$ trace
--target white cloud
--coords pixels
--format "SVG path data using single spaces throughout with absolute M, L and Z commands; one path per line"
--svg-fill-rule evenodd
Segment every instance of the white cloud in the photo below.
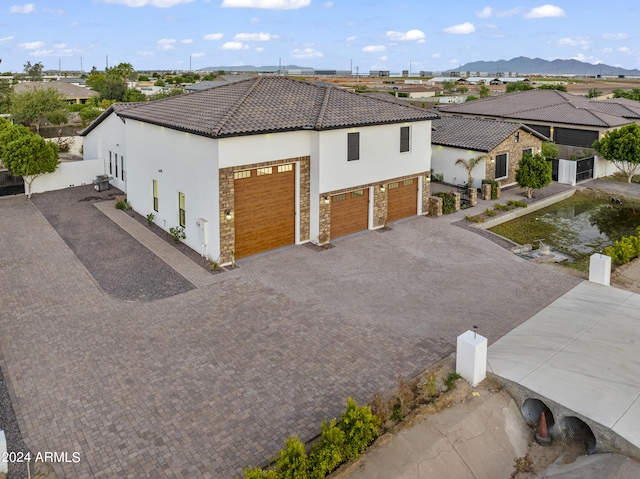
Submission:
M 167 8 L 175 6 L 181 4 L 190 3 L 194 0 L 101 0 L 106 3 L 115 4 L 119 4 L 124 5 L 128 7 L 136 7 L 152 6 L 160 8 Z
M 62 43 L 58 43 L 53 45 L 53 48 L 58 49 L 64 49 L 66 46 L 66 44 Z
M 388 60 L 388 56 L 384 55 L 384 56 L 379 57 L 379 60 L 383 61 L 387 61 Z
M 384 45 L 368 45 L 370 46 L 366 46 L 361 50 L 364 52 L 370 53 L 383 52 L 387 49 Z
M 591 48 L 591 40 L 587 37 L 577 37 L 569 38 L 571 37 L 566 37 L 558 40 L 557 45 L 561 47 L 579 47 L 585 50 Z
M 608 53 L 614 52 L 613 51 L 613 49 L 609 47 L 606 48 L 605 49 L 604 47 L 603 52 Z
M 623 53 L 631 53 L 631 49 L 627 47 L 621 47 L 617 50 Z
M 517 7 L 510 10 L 505 10 L 495 9 L 491 7 L 486 6 L 481 10 L 474 12 L 477 17 L 482 18 L 496 17 L 503 18 L 513 16 L 519 13 L 521 9 Z
M 34 42 L 30 42 L 24 43 L 17 45 L 20 47 L 27 50 L 33 50 L 44 47 L 46 45 L 44 42 L 40 41 L 36 41 Z
M 46 13 L 60 15 L 65 13 L 66 12 L 62 9 L 57 8 L 59 9 L 44 8 L 42 11 Z
M 175 45 L 177 41 L 174 39 L 168 39 L 164 38 L 157 41 L 158 49 L 163 50 L 171 50 L 175 49 Z
M 264 48 L 262 47 L 257 47 L 254 49 L 255 51 L 260 53 L 264 51 Z
M 346 40 L 348 42 L 352 42 L 356 40 L 358 38 L 355 36 L 349 36 L 351 37 L 347 37 Z
M 34 50 L 31 54 L 32 56 L 41 57 L 45 56 L 60 57 L 70 57 L 80 55 L 86 52 L 76 48 L 53 48 L 55 49 L 39 50 Z
M 493 24 L 484 24 L 482 25 L 484 28 L 491 29 L 497 29 L 498 27 L 497 25 Z
M 6 37 L 0 38 L 0 44 L 8 42 L 14 39 L 16 37 L 12 36 L 10 36 Z
M 390 40 L 395 41 L 417 41 L 425 39 L 425 35 L 422 31 L 413 29 L 415 30 L 410 30 L 405 33 L 401 32 L 393 31 L 387 31 L 386 35 Z
M 10 13 L 20 13 L 24 14 L 33 13 L 35 10 L 35 4 L 31 3 L 23 5 L 14 5 L 9 8 Z
M 475 26 L 469 22 L 464 22 L 466 23 L 451 26 L 444 29 L 443 30 L 444 33 L 453 34 L 470 34 L 476 31 Z
M 311 4 L 311 0 L 223 0 L 221 7 L 234 8 L 251 8 L 262 9 L 283 10 L 287 10 L 303 8 L 308 6 Z
M 329 1 L 324 4 L 325 9 L 326 8 L 332 8 L 334 6 L 334 2 L 333 1 Z
M 155 53 L 151 51 L 139 51 L 138 50 L 137 55 L 142 56 L 153 56 Z
M 437 59 L 441 58 L 441 54 L 439 53 L 434 53 L 433 55 L 432 53 L 432 58 Z
M 625 33 L 610 34 L 604 33 L 606 34 L 602 34 L 602 38 L 608 40 L 621 40 L 629 38 L 629 34 Z
M 78 22 L 72 21 L 74 22 L 69 22 L 68 25 L 72 27 L 75 27 L 79 25 L 79 22 Z
M 219 40 L 223 38 L 223 34 L 221 33 L 210 33 L 212 34 L 207 34 L 203 36 L 203 39 L 208 40 Z
M 196 52 L 198 53 L 192 53 L 190 56 L 193 58 L 199 58 L 205 56 L 205 53 L 201 52 Z
M 256 17 L 252 17 L 254 18 L 251 18 L 250 23 L 257 23 L 261 20 L 260 19 Z
M 310 48 L 306 48 L 304 49 L 295 49 L 290 51 L 290 55 L 294 58 L 301 58 L 306 59 L 323 57 L 322 53 L 314 49 Z
M 550 4 L 546 4 L 539 7 L 534 8 L 525 14 L 525 18 L 536 18 L 559 17 L 563 17 L 567 15 L 562 8 Z
M 221 48 L 225 50 L 239 50 L 244 48 L 244 46 L 241 42 L 237 42 L 231 41 L 223 44 Z
M 245 42 L 249 41 L 260 42 L 264 42 L 269 41 L 277 37 L 269 33 L 264 33 L 240 33 L 236 34 L 233 40 L 237 42 Z
M 180 41 L 182 42 L 180 43 L 185 44 L 191 44 L 193 43 L 193 39 L 184 39 Z

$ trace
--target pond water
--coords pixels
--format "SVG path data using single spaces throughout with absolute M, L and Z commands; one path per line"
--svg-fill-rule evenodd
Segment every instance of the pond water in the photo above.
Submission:
M 610 197 L 593 193 L 577 192 L 574 196 L 555 204 L 511 221 L 502 224 L 490 229 L 491 231 L 521 244 L 531 244 L 536 248 L 541 240 L 556 250 L 570 257 L 570 262 L 576 263 L 577 269 L 583 269 L 588 263 L 589 256 L 612 244 L 623 236 L 633 235 L 640 224 L 640 201 L 625 198 L 621 204 L 610 201 Z

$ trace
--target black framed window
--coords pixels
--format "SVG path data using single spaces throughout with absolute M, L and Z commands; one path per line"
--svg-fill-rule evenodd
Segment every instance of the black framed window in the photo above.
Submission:
M 407 127 L 401 127 L 400 130 L 400 152 L 408 152 L 410 149 L 410 127 L 406 126 Z
M 359 160 L 359 132 L 354 133 L 348 133 L 348 161 Z
M 495 178 L 497 179 L 507 177 L 507 173 L 508 155 L 507 153 L 504 154 L 496 155 L 495 168 Z
M 109 174 L 112 175 L 113 175 L 113 168 L 112 157 L 112 153 L 113 152 L 109 151 Z
M 115 156 L 115 177 L 118 178 L 118 154 L 114 154 Z
M 180 226 L 185 227 L 186 225 L 186 215 L 185 198 L 185 194 L 181 192 L 179 192 L 179 222 Z
M 125 178 L 124 159 L 124 158 L 121 154 L 120 158 L 121 164 L 121 178 L 124 182 Z
M 158 190 L 158 182 L 157 180 L 153 180 L 153 207 L 154 211 L 158 212 L 159 201 Z

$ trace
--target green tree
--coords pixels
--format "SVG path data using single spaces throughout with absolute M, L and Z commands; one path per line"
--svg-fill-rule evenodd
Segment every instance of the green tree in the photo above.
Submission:
M 22 176 L 27 187 L 27 195 L 31 199 L 31 187 L 34 179 L 44 174 L 54 172 L 58 166 L 58 150 L 56 145 L 46 141 L 38 135 L 31 134 L 27 136 L 22 136 L 8 143 L 4 149 L 0 160 L 9 171 L 15 176 Z
M 489 87 L 485 85 L 481 85 L 478 91 L 480 98 L 486 98 L 490 96 L 491 91 Z
M 587 94 L 587 98 L 596 98 L 602 95 L 604 93 L 596 88 L 591 88 L 593 89 L 589 89 Z
M 10 112 L 11 99 L 12 95 L 12 90 L 11 85 L 9 81 L 5 79 L 0 79 L 0 113 L 5 114 Z
M 538 87 L 539 90 L 556 90 L 560 91 L 567 92 L 567 89 L 565 85 L 557 84 L 543 84 Z
M 135 79 L 135 71 L 131 63 L 121 63 L 108 70 L 107 76 L 120 80 L 126 85 L 128 79 Z
M 508 93 L 510 92 L 521 91 L 531 90 L 535 88 L 528 83 L 523 81 L 515 81 L 517 82 L 512 82 L 507 84 L 505 91 Z
M 139 75 L 138 77 L 138 81 L 143 82 L 149 82 L 150 80 L 148 76 L 146 75 Z
M 49 122 L 57 127 L 57 131 L 58 135 L 57 144 L 61 151 L 65 151 L 64 148 L 66 148 L 68 152 L 68 142 L 66 147 L 62 140 L 62 132 L 63 126 L 67 124 L 69 115 L 68 109 L 64 109 L 60 109 L 54 110 L 45 114 L 46 117 Z
M 22 125 L 13 125 L 7 120 L 3 118 L 0 118 L 0 163 L 2 162 L 2 158 L 6 149 L 8 144 L 17 139 L 22 137 L 31 135 L 30 130 Z
M 144 102 L 148 100 L 147 96 L 139 90 L 134 88 L 128 88 L 125 92 L 123 99 L 124 102 Z
M 286 440 L 286 448 L 280 451 L 280 454 L 277 460 L 277 467 L 278 477 L 282 479 L 307 479 L 309 466 L 308 459 L 301 441 L 296 437 L 291 436 Z
M 524 154 L 518 165 L 515 179 L 519 186 L 526 189 L 527 198 L 531 198 L 534 189 L 539 189 L 549 185 L 552 180 L 552 167 L 551 163 L 547 161 L 543 155 L 539 154 L 533 156 L 530 154 Z
M 468 177 L 467 187 L 472 189 L 473 184 L 473 180 L 472 173 L 473 169 L 484 160 L 484 156 L 483 155 L 474 157 L 467 160 L 460 158 L 454 163 L 462 167 L 466 170 Z
M 369 406 L 364 406 L 360 407 L 352 397 L 348 397 L 346 409 L 342 416 L 338 427 L 345 433 L 345 459 L 349 459 L 357 457 L 379 434 L 380 419 L 372 413 Z
M 58 89 L 52 88 L 32 88 L 20 93 L 13 93 L 12 98 L 10 112 L 13 119 L 16 122 L 34 126 L 39 134 L 39 122 L 40 118 L 53 111 L 65 109 L 67 104 L 65 96 Z
M 81 119 L 83 128 L 84 128 L 90 123 L 98 117 L 102 112 L 101 110 L 95 107 L 91 106 L 87 106 L 80 111 L 79 115 Z
M 456 88 L 456 91 L 463 94 L 468 92 L 469 90 L 469 88 L 465 86 L 461 86 Z
M 150 95 L 149 98 L 150 101 L 153 101 L 174 96 L 177 96 L 185 93 L 184 89 L 180 87 L 175 87 L 170 90 L 166 91 L 163 91 Z
M 166 86 L 166 85 L 164 81 L 165 80 L 159 79 L 155 81 L 154 86 L 157 86 L 162 87 Z
M 560 152 L 558 147 L 556 143 L 549 141 L 542 143 L 541 149 L 541 153 L 545 158 L 549 158 L 553 159 L 558 158 Z
M 608 132 L 601 139 L 594 142 L 592 147 L 601 155 L 606 159 L 614 164 L 617 169 L 627 175 L 627 181 L 631 184 L 633 176 L 640 170 L 640 125 L 634 123 Z
M 449 92 L 453 92 L 455 88 L 457 83 L 455 81 L 451 80 L 447 80 L 442 83 L 442 87 L 444 91 Z
M 629 91 L 625 91 L 621 89 L 617 89 L 613 91 L 614 98 L 625 98 L 637 101 L 640 101 L 640 88 L 634 88 Z
M 43 63 L 39 62 L 33 65 L 32 65 L 30 61 L 26 61 L 28 62 L 24 66 L 24 73 L 30 81 L 42 81 L 43 77 Z

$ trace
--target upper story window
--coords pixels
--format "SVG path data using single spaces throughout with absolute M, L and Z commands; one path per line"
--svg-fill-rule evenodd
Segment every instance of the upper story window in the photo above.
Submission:
M 348 161 L 359 160 L 359 131 L 354 133 L 348 133 Z
M 159 203 L 158 186 L 158 182 L 157 180 L 153 180 L 153 207 L 154 211 L 158 212 L 159 210 Z
M 179 222 L 180 226 L 185 227 L 186 225 L 186 213 L 185 198 L 185 194 L 181 192 L 179 192 Z
M 406 152 L 410 151 L 410 127 L 406 126 L 407 127 L 401 127 L 400 130 L 400 152 Z

